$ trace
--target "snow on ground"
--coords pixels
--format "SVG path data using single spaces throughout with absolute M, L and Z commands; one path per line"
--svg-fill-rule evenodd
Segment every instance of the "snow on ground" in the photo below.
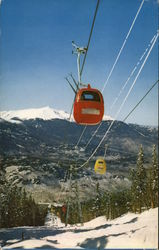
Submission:
M 22 249 L 33 248 L 44 249 L 77 248 L 101 249 L 108 248 L 158 248 L 158 208 L 154 208 L 156 209 L 151 209 L 140 214 L 129 213 L 113 220 L 106 220 L 104 216 L 99 217 L 91 221 L 86 223 L 85 222 L 83 226 L 79 225 L 71 226 L 64 227 L 66 226 L 60 222 L 59 218 L 56 218 L 56 224 L 52 217 L 47 216 L 46 225 L 48 226 L 40 227 L 26 227 L 6 229 L 1 229 L 0 232 L 1 244 L 5 242 L 5 247 L 3 247 L 3 250 L 8 249 Z M 22 231 L 24 234 L 24 240 L 21 239 L 22 235 Z

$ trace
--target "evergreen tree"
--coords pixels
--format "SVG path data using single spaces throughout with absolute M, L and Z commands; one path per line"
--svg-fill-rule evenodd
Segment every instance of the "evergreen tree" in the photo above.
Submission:
M 137 194 L 137 180 L 136 173 L 135 169 L 131 169 L 133 170 L 130 170 L 130 178 L 132 182 L 131 187 L 131 204 L 132 210 L 135 214 L 137 211 L 137 206 L 138 208 L 137 203 L 137 198 L 136 200 Z
M 158 163 L 157 158 L 156 147 L 154 144 L 153 148 L 152 157 L 152 164 L 149 170 L 148 187 L 148 191 L 150 202 L 151 208 L 157 207 L 158 205 Z
M 137 198 L 139 211 L 141 214 L 141 211 L 142 207 L 146 205 L 147 201 L 146 203 L 147 197 L 147 192 L 146 192 L 147 190 L 146 185 L 147 187 L 146 178 L 147 180 L 146 171 L 143 165 L 144 162 L 143 149 L 141 144 L 140 148 L 137 161 Z
M 3 181 L 3 185 L 1 185 L 1 177 L 0 180 L 0 227 L 4 227 L 9 228 L 7 227 L 21 226 L 30 225 L 28 226 L 37 225 L 43 225 L 45 216 L 46 216 L 46 209 L 41 209 L 40 211 L 39 207 L 32 198 L 31 196 L 27 197 L 26 191 L 18 187 L 12 183 L 8 183 L 5 179 L 5 175 Z
M 97 217 L 101 215 L 101 192 L 99 186 L 99 182 L 97 182 L 96 189 L 96 194 L 94 206 L 95 206 L 96 216 Z
M 110 219 L 111 217 L 111 211 L 110 204 L 111 194 L 107 191 L 106 190 L 104 199 L 105 203 L 105 214 L 107 219 Z
M 136 171 L 134 170 L 131 172 L 132 180 L 131 193 L 132 191 L 132 204 L 133 210 L 134 212 L 139 211 L 140 214 L 142 210 L 142 207 L 147 207 L 147 179 L 146 170 L 144 167 L 144 158 L 142 145 L 141 144 L 139 151 L 137 161 Z
M 5 202 L 3 201 L 5 200 L 4 193 L 5 177 L 5 173 L 3 169 L 2 170 L 2 165 L 0 165 L 0 227 L 2 227 L 3 221 L 3 217 L 4 219 L 3 215 L 4 207 Z

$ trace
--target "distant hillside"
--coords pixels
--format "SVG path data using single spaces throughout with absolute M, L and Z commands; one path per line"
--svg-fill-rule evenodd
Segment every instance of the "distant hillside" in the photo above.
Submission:
M 5 120 L 1 120 L 0 125 L 0 155 L 32 155 L 47 156 L 54 153 L 57 149 L 61 151 L 65 150 L 66 155 L 68 150 L 75 150 L 75 146 L 83 130 L 84 126 L 77 125 L 76 123 L 71 123 L 65 120 L 61 119 L 46 120 L 40 119 L 28 119 L 30 120 L 25 120 L 18 123 L 12 123 Z M 108 146 L 108 156 L 112 151 L 112 154 L 116 154 L 123 155 L 130 153 L 131 154 L 137 153 L 140 144 L 143 144 L 146 154 L 151 154 L 151 149 L 153 144 L 157 144 L 157 138 L 158 132 L 157 128 L 141 126 L 132 124 L 127 124 L 119 121 L 115 121 L 113 126 L 100 149 L 98 153 L 102 155 L 104 151 L 104 145 L 107 144 Z M 104 121 L 101 126 L 97 134 L 96 134 L 86 150 L 86 155 L 97 145 L 103 136 L 110 125 L 111 121 Z M 97 127 L 98 126 L 88 126 L 83 136 L 79 145 L 79 149 L 83 147 L 84 148 L 89 140 L 92 136 Z
M 8 117 L 8 120 L 0 119 L 0 159 L 1 165 L 6 171 L 7 178 L 34 191 L 34 195 L 39 200 L 40 193 L 43 193 L 42 198 L 50 199 L 50 194 L 56 196 L 56 194 L 52 194 L 52 188 L 60 189 L 62 185 L 67 187 L 66 183 L 61 184 L 67 179 L 66 172 L 70 165 L 79 166 L 85 162 L 103 137 L 111 122 L 110 120 L 104 121 L 103 122 L 98 132 L 86 149 L 85 148 L 87 143 L 92 136 L 97 126 L 89 126 L 87 127 L 78 147 L 75 147 L 84 127 L 76 124 L 75 122 L 70 122 L 65 119 L 30 119 L 19 120 L 19 118 L 14 118 L 14 121 L 20 121 L 11 123 Z M 78 171 L 78 178 L 80 178 L 81 192 L 85 195 L 95 189 L 96 181 L 100 181 L 100 185 L 105 189 L 115 188 L 118 184 L 122 187 L 129 184 L 127 179 L 130 169 L 135 166 L 139 147 L 142 143 L 144 151 L 144 159 L 147 166 L 151 163 L 152 145 L 157 144 L 158 134 L 158 129 L 156 128 L 124 123 L 116 120 L 111 130 L 96 154 L 85 168 Z M 106 175 L 101 176 L 94 174 L 94 166 L 96 158 L 104 155 L 105 145 L 108 146 L 106 155 L 107 171 Z M 46 196 L 46 190 L 50 193 Z

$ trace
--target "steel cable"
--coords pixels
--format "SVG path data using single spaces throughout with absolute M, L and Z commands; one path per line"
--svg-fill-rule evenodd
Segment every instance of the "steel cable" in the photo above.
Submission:
M 106 137 L 114 123 L 118 116 L 127 99 L 131 92 L 141 72 L 151 52 L 156 42 L 159 35 L 158 32 L 155 38 L 147 55 L 139 70 L 137 75 L 132 84 L 127 94 L 119 108 L 119 109 L 116 114 L 115 117 L 115 118 L 111 123 L 104 135 L 103 137 L 96 148 L 95 149 L 91 155 L 87 160 L 86 162 L 81 165 L 78 169 L 82 168 L 87 164 L 97 151 L 100 146 Z

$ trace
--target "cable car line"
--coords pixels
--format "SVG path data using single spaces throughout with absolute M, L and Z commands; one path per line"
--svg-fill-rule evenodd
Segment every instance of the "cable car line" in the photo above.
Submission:
M 134 20 L 128 33 L 126 38 L 120 51 L 120 54 L 118 54 L 117 59 L 114 65 L 113 66 L 113 70 L 115 66 L 117 62 L 117 60 L 118 60 L 121 53 L 125 45 L 127 40 L 134 25 L 138 15 L 141 9 L 144 2 L 144 0 L 143 0 L 136 15 Z M 120 113 L 121 109 L 130 93 L 140 73 L 142 69 L 142 66 L 140 71 L 139 69 L 139 74 L 138 74 L 136 79 L 135 77 L 135 80 L 133 84 L 128 93 L 128 94 L 124 100 L 124 102 L 122 104 L 120 109 L 119 110 Z M 101 140 L 101 142 L 93 153 L 95 153 L 95 152 L 98 148 L 102 142 Z M 109 130 L 106 132 L 106 136 L 107 134 Z M 113 71 L 112 69 L 111 73 L 112 75 L 112 71 Z M 144 66 L 144 64 L 141 65 Z M 114 123 L 114 122 L 115 121 L 111 122 Z M 110 128 L 111 127 L 107 128 L 110 129 Z M 146 59 L 148 58 L 147 56 Z M 145 60 L 144 62 L 146 62 Z M 105 86 L 104 87 L 105 89 Z M 118 113 L 117 114 L 118 116 Z
M 144 1 L 145 0 L 143 0 L 140 6 L 139 7 L 139 8 L 133 21 L 129 30 L 125 39 L 119 52 L 114 63 L 110 72 L 107 79 L 106 80 L 103 87 L 102 92 L 102 94 L 104 90 L 107 85 L 110 78 L 116 65 L 123 50 L 130 34 L 132 30 L 138 16 L 143 5 Z
M 148 49 L 151 45 L 155 38 L 155 35 L 152 40 L 151 38 L 151 40 L 144 52 L 141 56 L 139 60 L 136 64 L 132 71 L 131 72 L 128 78 L 122 87 L 114 101 L 110 107 L 110 111 L 111 110 L 118 100 L 123 91 L 127 85 L 129 81 L 134 74 L 137 69 L 137 68 L 140 64 L 142 60 L 146 54 L 146 53 L 148 50 Z
M 80 136 L 78 141 L 75 147 L 76 148 L 79 144 L 84 133 L 87 127 L 88 126 L 85 126 L 81 134 L 81 136 Z
M 136 64 L 136 65 L 130 74 L 128 78 L 120 90 L 118 95 L 114 100 L 114 101 L 111 106 L 110 109 L 113 107 L 118 100 L 124 89 L 128 83 L 135 72 L 137 68 L 146 54 L 147 51 L 149 47 L 150 47 L 156 36 L 155 34 L 154 36 L 151 40 L 147 47 L 141 56 L 139 60 Z M 96 134 L 103 123 L 100 123 L 96 130 L 94 132 L 92 136 L 87 143 L 85 147 L 85 149 L 86 149 L 92 140 L 93 138 Z
M 133 27 L 144 2 L 144 0 L 143 0 L 141 4 L 133 22 L 131 26 L 124 42 L 120 50 L 115 62 L 111 71 L 104 85 L 102 92 L 103 92 L 113 71 L 118 60 L 125 45 Z M 80 81 L 83 70 L 85 63 L 86 58 L 88 51 L 89 46 L 91 38 L 94 25 L 98 8 L 99 6 L 99 1 L 101 0 L 98 0 L 95 12 L 91 29 L 90 35 L 88 41 L 87 47 L 83 61 L 81 71 L 79 67 L 78 68 L 78 77 L 79 81 L 78 82 L 77 89 L 81 82 L 82 81 Z M 113 121 L 106 132 L 104 136 L 93 153 L 86 162 L 80 168 L 85 166 L 86 163 L 93 157 L 95 153 L 98 149 L 105 138 L 110 129 L 114 122 L 115 121 Z M 69 81 L 67 77 L 66 79 L 67 81 L 71 87 L 75 94 L 75 96 L 74 101 L 76 98 L 77 92 L 78 91 L 74 89 L 72 85 Z M 70 196 L 68 199 L 68 206 L 66 218 L 66 226 L 68 221 L 69 208 Z M 70 170 L 70 192 L 72 191 L 71 184 L 72 173 Z M 131 89 L 130 87 L 130 91 L 124 100 L 125 101 L 128 97 L 135 83 L 134 82 Z M 79 139 L 79 141 L 80 141 L 83 135 L 86 128 L 87 127 L 85 127 Z M 80 65 L 79 58 L 80 60 L 79 55 L 77 59 L 78 61 L 78 65 Z M 71 117 L 73 106 L 72 107 L 70 117 L 71 119 Z M 106 154 L 106 147 L 105 149 L 105 156 Z M 123 104 L 126 102 L 121 103 Z M 135 78 L 136 80 L 138 79 L 136 78 Z M 119 111 L 121 111 L 120 108 Z M 78 141 L 77 145 L 79 143 Z M 139 72 L 141 72 L 140 70 Z M 142 71 L 142 68 L 141 69 Z M 121 107 L 122 109 L 122 106 Z M 70 167 L 71 169 L 71 166 Z
M 98 145 L 95 149 L 92 154 L 85 163 L 80 166 L 77 170 L 85 166 L 90 160 L 94 155 L 106 137 L 108 133 L 113 125 L 121 110 L 126 101 L 134 86 L 145 64 L 155 44 L 158 37 L 158 33 L 152 40 L 152 44 L 150 49 L 142 65 L 139 70 L 137 75 L 130 88 L 119 109 L 115 117 L 115 120 L 112 121 L 108 129 L 101 140 Z M 106 171 L 106 164 L 104 160 L 105 159 L 98 158 L 95 164 L 95 172 L 100 174 L 104 174 Z M 128 117 L 137 107 L 143 100 L 157 83 L 159 82 L 157 81 L 149 90 L 140 101 L 133 109 L 126 117 L 125 119 L 129 118 Z M 69 207 L 70 197 L 68 197 L 67 209 L 66 222 L 66 226 L 68 222 Z M 80 141 L 86 129 L 86 127 L 85 127 L 81 135 L 77 144 L 78 146 L 79 141 Z M 131 76 L 133 75 L 137 67 L 140 63 L 140 61 L 139 61 L 136 67 L 131 73 L 130 77 Z M 70 174 L 70 193 L 71 191 L 71 181 L 72 171 Z M 105 158 L 107 149 L 105 146 L 104 158 Z M 125 46 L 127 39 L 130 33 L 128 33 L 128 35 L 126 38 L 125 43 L 123 47 Z M 144 53 L 140 59 L 142 60 L 143 56 L 144 57 Z M 142 4 L 145 1 L 143 0 Z M 135 18 L 134 22 L 135 24 L 135 20 L 136 20 Z M 119 54 L 118 54 L 119 56 L 121 55 Z M 119 59 L 118 57 L 117 61 Z M 80 85 L 80 80 L 79 82 Z M 105 88 L 106 84 L 104 87 Z M 80 74 L 78 75 L 80 76 Z M 80 77 L 78 78 L 80 79 Z M 125 84 L 124 86 L 126 86 Z M 130 30 L 131 32 L 131 29 Z M 114 66 L 115 68 L 115 65 Z M 83 71 L 83 68 L 82 69 Z M 127 82 L 126 83 L 127 85 Z M 71 84 L 70 85 L 71 87 Z
M 145 94 L 141 99 L 134 107 L 123 120 L 124 123 L 131 114 L 140 104 L 144 99 L 150 92 L 157 84 L 158 82 L 159 84 L 159 80 L 157 80 Z
M 111 152 L 115 152 L 123 154 L 128 154 L 129 152 L 129 155 L 136 156 L 137 152 L 135 153 L 130 152 L 123 150 L 119 150 L 119 148 L 113 146 L 109 146 L 109 151 Z M 106 156 L 106 154 L 107 150 L 105 150 L 105 154 L 104 159 Z M 100 148 L 105 148 L 105 145 L 104 147 L 100 146 L 102 147 Z
M 90 42 L 93 30 L 94 26 L 97 13 L 99 5 L 100 0 L 98 0 L 97 3 L 95 11 L 93 20 L 90 33 L 87 45 L 87 50 L 84 57 L 81 69 L 80 73 L 81 73 L 82 76 L 83 69 L 85 64 L 85 62 L 87 55 Z
M 78 84 L 72 74 L 72 72 L 70 75 L 75 85 L 77 90 L 79 90 L 79 88 Z
M 110 78 L 116 65 L 123 50 L 130 34 L 132 30 L 138 16 L 140 12 L 144 2 L 144 0 L 142 0 L 142 1 L 137 12 L 135 17 L 132 23 L 125 39 L 119 52 L 114 63 L 110 72 L 103 87 L 102 92 L 102 94 L 106 86 L 107 85 Z M 85 60 L 83 62 L 82 69 L 83 71 L 83 68 Z M 98 9 L 98 2 L 97 5 L 96 9 Z M 72 113 L 73 108 L 72 106 L 71 113 Z M 101 122 L 99 125 L 99 127 L 101 126 Z M 80 140 L 81 138 L 82 140 L 82 136 L 80 136 Z M 79 145 L 80 141 L 79 139 L 78 143 Z M 94 26 L 92 23 L 92 27 Z M 99 128 L 97 128 L 97 132 L 98 130 Z M 84 134 L 83 131 L 82 134 Z M 87 144 L 86 146 L 88 146 Z
M 121 94 L 131 78 L 136 70 L 138 65 L 140 64 L 146 53 L 148 49 L 151 45 L 154 40 L 156 35 L 154 35 L 154 36 L 151 40 L 144 52 L 141 56 L 139 60 L 129 76 L 125 83 L 120 90 L 118 95 L 115 99 L 110 108 L 111 109 L 115 104 L 118 100 Z M 102 124 L 101 122 L 95 131 L 92 136 L 87 143 L 85 147 L 85 149 L 86 149 L 92 140 L 94 136 L 95 136 L 99 129 Z
M 125 122 L 123 121 L 127 121 L 126 120 L 132 113 L 139 105 L 144 99 L 151 91 L 157 84 L 158 82 L 159 84 L 159 80 L 157 80 L 145 94 L 140 100 L 128 114 L 122 121 Z M 109 150 L 114 151 L 115 151 L 115 149 L 114 147 L 110 146 L 109 145 Z M 123 153 L 126 151 L 120 151 L 122 150 L 118 151 L 120 150 L 116 150 L 118 152 L 123 152 Z M 104 156 L 105 159 L 106 155 L 107 150 L 106 150 Z M 130 153 L 133 155 L 136 155 L 134 154 Z M 82 166 L 83 168 L 86 164 L 83 166 Z M 81 167 L 77 168 L 80 169 L 80 168 Z
M 157 80 L 149 89 L 140 100 L 128 114 L 123 120 L 123 122 L 126 121 L 126 120 L 139 105 L 151 91 L 157 84 L 158 82 L 159 84 L 159 80 Z M 97 166 L 97 164 L 101 159 L 99 158 L 97 162 L 96 160 L 95 168 L 95 172 L 98 174 L 105 174 L 106 170 L 106 166 L 105 163 L 101 162 L 103 163 L 100 165 L 104 164 L 102 168 L 102 166 Z M 126 153 L 125 151 L 121 150 L 120 151 L 117 147 L 109 146 L 109 151 L 113 152 L 122 153 Z M 106 145 L 104 146 L 105 150 L 103 159 L 105 159 L 107 150 L 108 150 L 108 145 Z M 134 153 L 130 153 L 129 151 L 129 155 L 136 156 L 136 154 Z
M 135 85 L 138 78 L 148 58 L 156 42 L 159 35 L 158 33 L 157 33 L 155 38 L 145 58 L 135 78 L 132 85 L 131 86 L 127 94 L 120 107 L 116 115 L 117 116 L 118 116 L 120 112 L 128 97 L 134 86 Z
M 153 41 L 149 51 L 148 52 L 145 59 L 140 68 L 137 75 L 130 88 L 119 109 L 115 117 L 115 120 L 113 120 L 105 134 L 100 142 L 92 154 L 85 163 L 78 168 L 78 170 L 86 165 L 94 155 L 106 137 L 109 131 L 113 125 L 122 108 L 126 101 L 134 86 L 145 64 L 156 42 L 159 34 L 157 34 L 153 40 L 151 41 Z M 106 164 L 104 160 L 104 159 L 98 158 L 95 164 L 95 172 L 99 174 L 104 174 L 106 171 Z M 127 115 L 125 119 L 129 118 L 128 117 L 143 100 L 157 83 L 159 82 L 157 81 L 147 92 L 137 105 L 135 105 L 135 106 L 131 112 Z M 68 219 L 68 213 L 67 211 L 66 221 L 66 225 L 67 225 Z M 85 127 L 80 138 L 81 139 L 83 135 L 86 128 L 87 127 Z M 104 157 L 105 158 L 107 149 L 105 146 L 105 150 Z M 68 201 L 68 212 L 69 210 L 69 199 Z M 133 71 L 131 72 L 135 73 L 134 72 L 136 69 Z M 71 179 L 70 177 L 70 181 L 71 183 Z M 144 56 L 140 57 L 143 58 Z
M 98 126 L 97 128 L 94 132 L 92 136 L 89 140 L 84 148 L 86 149 L 96 134 L 103 123 L 102 121 Z
M 70 81 L 69 81 L 67 77 L 65 77 L 66 80 L 69 84 L 75 94 L 75 96 L 77 92 Z
M 78 169 L 82 168 L 87 164 L 97 151 L 100 146 L 106 137 L 114 123 L 122 109 L 132 90 L 142 70 L 152 50 L 156 42 L 159 35 L 159 34 L 158 32 L 154 40 L 146 57 L 139 70 L 137 75 L 132 84 L 127 94 L 119 108 L 119 109 L 116 114 L 114 119 L 111 123 L 104 135 L 103 137 L 96 148 L 95 149 L 91 155 L 87 160 L 86 162 L 81 165 Z

